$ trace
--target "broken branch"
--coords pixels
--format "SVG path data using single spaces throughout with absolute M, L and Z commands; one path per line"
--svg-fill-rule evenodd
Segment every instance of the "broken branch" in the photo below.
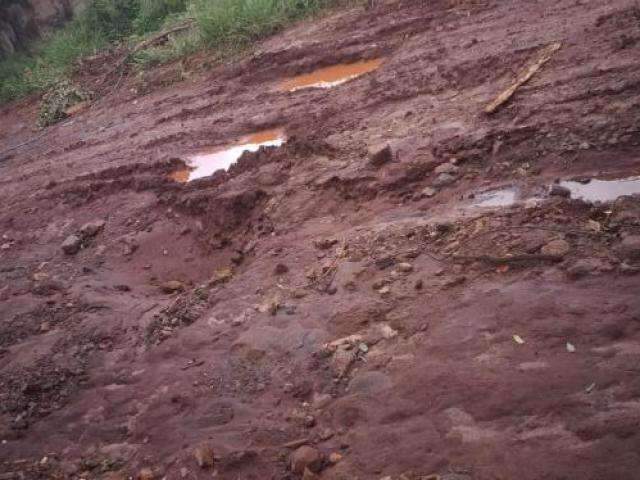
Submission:
M 518 88 L 528 81 L 546 62 L 550 60 L 552 56 L 561 46 L 561 42 L 555 42 L 555 43 L 548 45 L 541 50 L 537 60 L 518 75 L 515 82 L 508 88 L 498 95 L 495 100 L 485 107 L 485 114 L 493 114 L 498 108 L 509 100 Z

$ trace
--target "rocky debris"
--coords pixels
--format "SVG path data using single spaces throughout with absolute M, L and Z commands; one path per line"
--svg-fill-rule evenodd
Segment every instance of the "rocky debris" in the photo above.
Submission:
M 103 220 L 98 220 L 89 222 L 81 226 L 80 231 L 80 235 L 84 238 L 88 238 L 96 236 L 100 232 L 101 232 L 107 223 Z
M 334 398 L 329 394 L 324 393 L 314 393 L 312 400 L 312 407 L 317 410 L 321 410 L 329 405 Z
M 316 240 L 313 242 L 315 247 L 320 250 L 327 250 L 329 249 L 338 243 L 338 240 L 334 238 L 325 238 L 327 239 L 322 239 Z
M 437 193 L 438 192 L 435 188 L 431 187 L 426 187 L 419 193 L 420 198 L 429 198 L 434 197 Z
M 562 186 L 558 184 L 555 184 L 551 186 L 549 193 L 550 196 L 556 196 L 563 197 L 567 198 L 571 196 L 571 192 L 569 188 Z
M 370 165 L 375 167 L 379 167 L 385 164 L 390 163 L 393 159 L 393 153 L 391 147 L 388 145 L 383 148 L 378 150 L 376 148 L 372 153 L 370 149 L 369 161 Z
M 615 251 L 618 256 L 625 260 L 635 261 L 640 260 L 640 235 L 629 235 L 624 238 L 620 244 L 615 247 Z
M 336 452 L 332 452 L 329 456 L 328 459 L 329 463 L 334 464 L 336 464 L 341 461 L 343 457 L 340 453 Z
M 213 277 L 209 280 L 208 285 L 212 287 L 225 283 L 230 280 L 233 276 L 233 270 L 228 267 L 224 267 L 226 268 L 217 269 L 214 273 Z
M 238 250 L 230 257 L 230 261 L 234 264 L 236 265 L 240 265 L 244 260 L 244 254 L 242 251 Z
M 432 183 L 433 187 L 439 188 L 450 185 L 454 183 L 456 179 L 456 177 L 448 173 L 441 173 L 436 177 Z
M 459 172 L 459 167 L 449 162 L 438 165 L 434 170 L 435 174 L 439 175 L 444 173 L 453 175 Z
M 396 260 L 394 256 L 390 255 L 387 255 L 382 257 L 375 260 L 375 264 L 378 269 L 383 270 L 392 266 L 396 263 Z
M 621 273 L 627 275 L 634 275 L 638 273 L 640 273 L 640 267 L 634 266 L 623 262 L 620 266 L 619 268 Z
M 175 280 L 171 280 L 161 284 L 160 287 L 161 291 L 166 294 L 172 294 L 172 293 L 184 291 L 185 286 L 182 282 Z
M 195 458 L 196 462 L 200 468 L 205 469 L 213 468 L 215 461 L 214 450 L 208 445 L 204 444 L 199 446 L 195 448 L 193 453 Z
M 74 234 L 70 235 L 62 242 L 61 247 L 64 253 L 68 255 L 72 255 L 77 253 L 80 249 L 82 245 L 82 241 L 80 237 Z
M 354 362 L 366 355 L 368 348 L 361 335 L 350 335 L 323 345 L 322 351 L 331 358 L 331 366 L 334 373 L 337 378 L 342 378 L 346 376 Z
M 398 264 L 397 264 L 396 268 L 398 272 L 405 273 L 409 273 L 413 271 L 413 267 L 410 263 L 406 262 L 402 262 Z
M 150 468 L 144 468 L 139 471 L 139 472 L 137 476 L 137 480 L 153 480 L 154 478 L 154 474 L 152 469 Z
M 323 464 L 323 457 L 320 451 L 315 448 L 306 445 L 300 447 L 291 454 L 290 459 L 290 467 L 292 472 L 296 474 L 303 475 L 306 469 L 313 473 L 317 473 L 321 471 Z
M 560 257 L 564 256 L 569 252 L 571 248 L 570 244 L 566 241 L 562 239 L 557 239 L 551 241 L 544 245 L 541 249 L 541 253 L 545 255 L 557 256 Z
M 569 278 L 575 280 L 587 276 L 597 270 L 600 266 L 599 262 L 592 259 L 584 259 L 578 261 L 573 265 L 567 269 L 566 273 Z

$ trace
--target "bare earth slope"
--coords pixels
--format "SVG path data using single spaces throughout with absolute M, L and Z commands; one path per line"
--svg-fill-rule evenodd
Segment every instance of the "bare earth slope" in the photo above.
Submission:
M 633 1 L 616 0 L 387 2 L 339 13 L 318 22 L 302 24 L 264 42 L 250 58 L 211 71 L 207 76 L 136 97 L 129 84 L 26 145 L 8 150 L 33 138 L 33 107 L 5 106 L 0 118 L 0 441 L 0 478 L 134 478 L 146 467 L 155 478 L 299 479 L 289 464 L 290 452 L 305 443 L 326 457 L 316 469 L 321 479 L 418 479 L 434 473 L 447 480 L 636 479 L 640 468 L 640 198 L 625 197 L 601 206 L 546 192 L 556 178 L 640 176 L 640 12 Z M 286 129 L 288 142 L 280 148 L 245 154 L 229 172 L 182 185 L 167 177 L 190 153 L 275 126 Z M 278 91 L 281 80 L 323 65 L 370 58 L 385 58 L 379 70 L 330 90 Z M 562 43 L 551 59 L 492 116 L 482 110 L 552 42 Z M 502 186 L 516 187 L 520 202 L 496 208 L 472 207 L 483 191 Z M 205 443 L 215 451 L 215 467 L 199 467 L 192 451 Z M 82 249 L 65 255 L 60 245 L 71 234 L 81 235 Z M 390 145 L 389 161 L 370 164 L 371 154 Z M 80 234 L 80 226 L 98 220 L 105 226 Z

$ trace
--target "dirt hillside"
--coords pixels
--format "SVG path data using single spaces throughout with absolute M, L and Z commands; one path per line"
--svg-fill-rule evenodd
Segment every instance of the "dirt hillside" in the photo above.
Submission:
M 35 131 L 36 106 L 32 101 L 2 107 L 0 120 L 0 479 L 167 479 L 636 480 L 640 466 L 640 200 L 632 190 L 640 173 L 640 10 L 636 2 L 620 0 L 437 0 L 376 2 L 298 25 L 264 42 L 245 58 L 163 88 L 167 68 L 152 72 L 147 90 L 128 78 L 88 108 L 45 130 Z M 284 145 L 246 153 L 228 170 L 186 184 L 174 180 L 192 154 L 271 128 L 287 132 Z M 282 91 L 282 81 L 322 66 L 382 58 L 380 68 L 334 88 Z M 532 76 L 490 114 L 485 108 L 528 71 Z M 580 191 L 595 191 L 601 198 L 580 197 Z

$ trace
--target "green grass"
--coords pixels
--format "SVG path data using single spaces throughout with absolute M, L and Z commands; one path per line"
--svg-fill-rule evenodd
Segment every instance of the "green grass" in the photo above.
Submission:
M 215 1 L 205 0 L 194 0 L 190 6 L 191 14 L 196 20 L 204 42 L 208 47 L 224 47 L 242 45 L 275 32 L 287 24 L 319 10 L 323 6 L 328 4 L 329 0 L 219 0 Z
M 258 39 L 274 33 L 294 21 L 315 13 L 338 0 L 93 0 L 81 14 L 50 37 L 32 45 L 29 52 L 16 54 L 0 62 L 0 104 L 20 98 L 35 92 L 43 92 L 71 75 L 74 62 L 81 57 L 94 54 L 112 42 L 138 42 L 145 36 L 188 18 L 196 20 L 194 28 L 171 39 L 166 46 L 150 48 L 136 53 L 133 60 L 140 69 L 172 60 L 204 48 L 222 51 L 243 48 Z

